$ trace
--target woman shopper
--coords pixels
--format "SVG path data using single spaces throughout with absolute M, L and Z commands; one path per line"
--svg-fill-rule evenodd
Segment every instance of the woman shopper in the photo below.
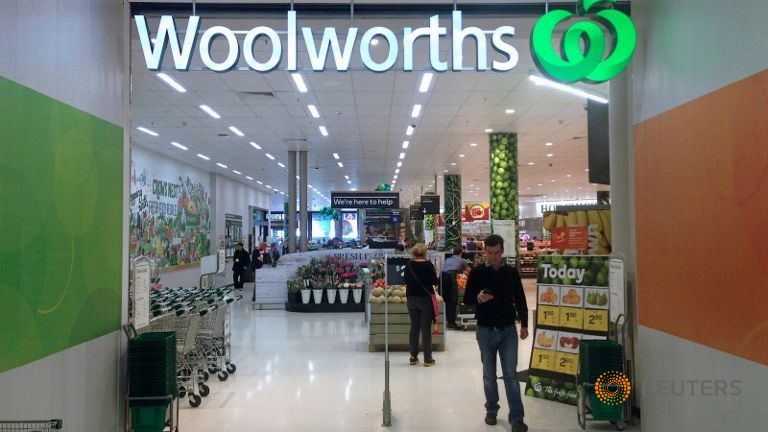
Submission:
M 424 357 L 424 367 L 434 366 L 435 361 L 432 357 L 431 327 L 435 316 L 431 295 L 435 293 L 434 286 L 439 284 L 434 265 L 427 258 L 427 250 L 424 244 L 419 243 L 413 246 L 411 252 L 412 258 L 406 266 L 405 274 L 407 305 L 410 316 L 410 333 L 409 337 L 410 347 L 410 365 L 418 365 L 419 341 L 419 335 L 421 334 Z

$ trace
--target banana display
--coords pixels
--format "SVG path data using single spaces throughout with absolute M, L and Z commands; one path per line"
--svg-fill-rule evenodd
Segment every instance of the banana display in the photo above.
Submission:
M 553 228 L 576 227 L 587 227 L 589 240 L 589 254 L 605 255 L 610 254 L 612 250 L 611 233 L 611 214 L 610 210 L 584 209 L 586 210 L 575 210 L 564 212 L 548 212 L 544 214 L 543 221 L 543 228 L 550 232 Z

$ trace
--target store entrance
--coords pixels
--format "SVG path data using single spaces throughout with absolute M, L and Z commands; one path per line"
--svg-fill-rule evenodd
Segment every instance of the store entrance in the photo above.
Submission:
M 286 53 L 269 72 L 254 72 L 253 65 L 266 63 L 277 49 L 266 28 L 275 29 L 280 46 L 289 49 L 285 10 L 251 8 L 234 14 L 230 8 L 201 8 L 201 33 L 216 26 L 234 29 L 235 43 L 225 34 L 207 39 L 202 56 L 195 47 L 186 71 L 177 70 L 172 47 L 156 71 L 146 68 L 147 53 L 133 24 L 131 43 L 132 170 L 145 187 L 156 181 L 176 185 L 195 200 L 169 195 L 144 218 L 164 228 L 161 236 L 134 239 L 151 259 L 162 257 L 175 245 L 198 244 L 202 256 L 223 253 L 227 258 L 211 289 L 221 290 L 230 313 L 226 326 L 227 349 L 238 370 L 223 381 L 209 373 L 208 392 L 195 409 L 182 398 L 181 419 L 184 430 L 374 430 L 382 422 L 383 354 L 369 351 L 371 336 L 382 331 L 369 317 L 378 308 L 372 288 L 382 277 L 374 267 L 402 241 L 430 244 L 430 257 L 463 246 L 468 254 L 483 257 L 483 238 L 493 230 L 504 233 L 508 261 L 535 278 L 536 258 L 553 253 L 543 211 L 547 206 L 593 203 L 596 193 L 610 188 L 590 182 L 588 158 L 588 115 L 584 98 L 539 86 L 530 76 L 536 65 L 525 50 L 534 20 L 529 14 L 464 13 L 463 26 L 490 30 L 513 24 L 518 32 L 508 41 L 520 50 L 519 63 L 511 72 L 477 71 L 477 63 L 511 60 L 503 51 L 484 50 L 473 36 L 465 38 L 461 70 L 436 74 L 434 64 L 456 61 L 449 37 L 441 38 L 433 50 L 428 36 L 412 40 L 413 70 L 407 70 L 405 57 L 391 55 L 394 42 L 385 31 L 365 43 L 369 58 L 359 55 L 359 37 L 346 71 L 335 71 L 333 47 L 324 62 L 303 43 L 297 51 L 298 70 L 290 71 Z M 444 330 L 445 351 L 436 354 L 437 368 L 410 367 L 407 350 L 392 353 L 393 431 L 474 430 L 483 427 L 485 397 L 477 342 L 473 331 Z M 325 27 L 336 28 L 340 36 L 353 24 L 362 33 L 374 27 L 397 29 L 424 27 L 433 14 L 406 7 L 383 14 L 367 7 L 351 16 L 346 11 L 307 7 L 299 12 L 299 27 L 320 45 Z M 385 183 L 399 196 L 400 209 L 389 211 L 341 211 L 337 220 L 322 211 L 331 205 L 332 191 L 373 191 Z M 573 405 L 526 395 L 523 399 L 532 427 L 568 430 L 576 423 Z M 241 241 L 248 252 L 264 241 L 273 264 L 256 270 L 253 285 L 246 284 L 246 292 L 232 291 L 234 272 L 241 271 L 234 247 Z M 162 280 L 198 293 L 200 272 L 193 262 L 190 267 L 164 266 Z M 145 15 L 152 40 L 164 14 L 176 14 L 175 26 L 186 29 L 190 15 L 143 4 L 132 12 Z M 289 213 L 292 187 L 306 184 L 307 221 Z M 307 235 L 313 250 L 284 254 L 288 231 Z M 388 330 L 405 336 L 411 328 L 405 296 L 398 296 L 401 312 Z M 517 370 L 529 369 L 534 337 L 519 342 Z M 537 289 L 534 278 L 525 278 L 525 291 L 532 323 L 537 307 Z M 436 214 L 417 214 L 424 196 L 441 197 Z M 239 52 L 234 65 L 215 72 L 208 66 L 227 62 L 234 46 L 251 48 L 250 53 Z M 394 64 L 383 74 L 371 70 L 370 63 L 385 64 L 392 56 Z M 289 152 L 306 152 L 307 166 L 289 158 Z M 502 389 L 499 420 L 503 423 L 507 407 Z M 444 26 L 452 24 L 450 9 L 437 20 Z M 594 85 L 589 91 L 607 95 L 607 85 Z M 248 30 L 261 26 L 261 37 L 248 37 Z M 386 247 L 372 248 L 367 238 Z M 252 285 L 257 306 L 250 303 Z

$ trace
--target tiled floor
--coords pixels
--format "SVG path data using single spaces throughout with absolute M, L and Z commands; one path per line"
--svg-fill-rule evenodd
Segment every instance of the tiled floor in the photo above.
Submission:
M 449 432 L 509 430 L 503 388 L 501 383 L 502 410 L 499 414 L 499 426 L 491 427 L 483 423 L 484 412 L 480 360 L 473 332 L 453 332 L 448 333 L 447 351 L 435 354 L 437 367 L 408 366 L 408 353 L 391 353 L 392 427 L 381 428 L 384 381 L 384 353 L 368 353 L 367 344 L 368 330 L 361 314 L 304 314 L 281 311 L 254 310 L 244 301 L 235 306 L 232 326 L 234 360 L 238 367 L 237 373 L 224 382 L 211 381 L 211 395 L 205 398 L 201 407 L 194 409 L 182 403 L 181 427 L 184 432 L 234 431 L 335 431 L 432 431 Z M 575 408 L 557 403 L 524 397 L 527 421 L 531 431 L 578 431 Z M 520 348 L 518 370 L 527 369 L 530 346 L 530 337 Z M 593 430 L 616 430 L 609 424 L 594 423 Z

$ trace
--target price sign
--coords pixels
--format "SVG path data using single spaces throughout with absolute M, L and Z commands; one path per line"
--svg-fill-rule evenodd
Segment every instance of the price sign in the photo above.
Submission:
M 578 355 L 574 354 L 561 352 L 557 352 L 555 359 L 555 372 L 557 372 L 569 375 L 575 375 L 577 371 L 578 359 Z
M 555 371 L 555 361 L 556 353 L 553 351 L 538 349 L 534 348 L 532 353 L 532 357 L 531 368 L 536 369 L 542 370 Z
M 538 315 L 537 320 L 537 324 L 540 325 L 551 326 L 555 327 L 559 325 L 560 321 L 560 308 L 556 306 L 551 306 L 539 305 L 537 313 Z
M 134 301 L 133 322 L 135 329 L 141 329 L 149 325 L 150 309 L 150 284 L 151 280 L 150 273 L 150 264 L 147 260 L 135 264 L 134 291 Z
M 608 310 L 594 310 L 588 309 L 585 310 L 584 321 L 583 326 L 584 330 L 599 331 L 608 331 Z
M 582 329 L 583 325 L 583 309 L 574 308 L 566 307 L 562 307 L 560 313 L 560 326 L 563 327 L 573 329 Z

